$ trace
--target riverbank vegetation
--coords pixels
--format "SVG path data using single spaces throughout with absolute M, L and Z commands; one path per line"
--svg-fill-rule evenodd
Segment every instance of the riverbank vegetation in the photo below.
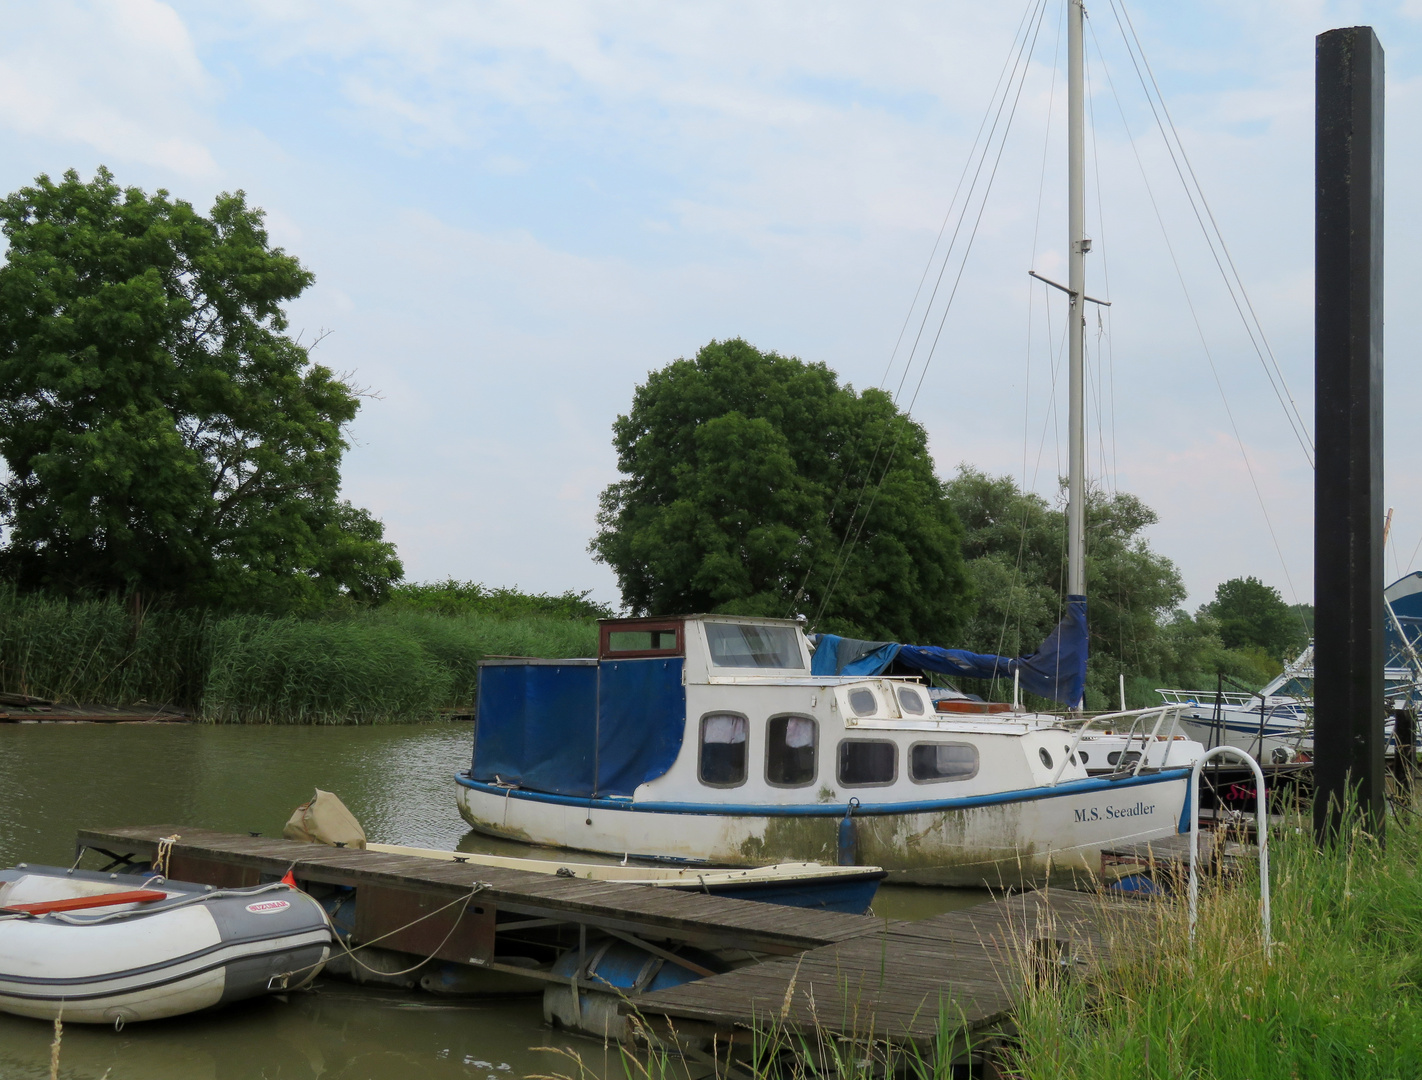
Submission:
M 210 722 L 359 723 L 418 721 L 468 711 L 473 707 L 478 661 L 491 654 L 557 658 L 596 655 L 596 617 L 606 611 L 577 593 L 551 596 L 487 589 L 472 583 L 446 583 L 398 587 L 390 601 L 379 607 L 335 606 L 317 616 L 235 614 L 136 603 L 132 597 L 79 600 L 0 588 L 0 690 L 56 700 L 173 707 Z
M 1309 819 L 1295 819 L 1270 834 L 1274 951 L 1267 958 L 1261 943 L 1257 867 L 1227 887 L 1205 887 L 1193 950 L 1184 899 L 1156 907 L 1157 925 L 1142 936 L 1137 960 L 1086 978 L 1039 986 L 1026 997 L 1017 1019 L 1020 1036 L 1008 1074 L 1027 1080 L 1114 1080 L 1179 1077 L 1305 1080 L 1344 1077 L 1360 1080 L 1422 1076 L 1422 830 L 1413 803 L 1389 819 L 1385 847 L 1353 829 L 1346 842 L 1321 850 L 1314 842 Z

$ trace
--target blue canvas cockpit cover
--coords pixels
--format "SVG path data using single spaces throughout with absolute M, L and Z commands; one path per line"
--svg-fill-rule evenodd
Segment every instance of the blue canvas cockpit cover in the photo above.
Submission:
M 515 785 L 523 789 L 569 796 L 632 796 L 639 785 L 666 773 L 680 752 L 685 728 L 685 692 L 681 679 L 683 660 L 678 658 L 609 661 L 582 660 L 553 663 L 483 663 L 480 668 L 477 696 L 475 744 L 470 774 L 474 780 Z
M 1074 708 L 1082 704 L 1088 654 L 1086 597 L 1068 596 L 1065 616 L 1034 654 L 1016 658 L 938 647 L 862 641 L 819 634 L 812 664 L 813 675 L 877 675 L 895 661 L 908 668 L 963 677 L 990 679 L 1018 676 L 1023 689 Z

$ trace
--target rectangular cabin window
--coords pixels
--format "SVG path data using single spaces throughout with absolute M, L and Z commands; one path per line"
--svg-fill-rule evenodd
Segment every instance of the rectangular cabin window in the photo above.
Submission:
M 896 777 L 896 745 L 891 740 L 847 740 L 840 741 L 838 759 L 838 780 L 840 785 L 848 787 L 857 786 L 885 785 L 893 783 Z
M 683 651 L 682 622 L 674 620 L 615 620 L 601 625 L 599 657 L 603 659 L 627 659 L 650 658 L 681 655 Z
M 813 783 L 816 776 L 817 725 L 812 718 L 799 716 L 775 716 L 767 722 L 766 780 L 773 786 L 797 787 Z
M 677 645 L 675 630 L 627 630 L 608 632 L 608 651 L 612 653 L 675 650 Z
M 699 774 L 700 781 L 708 786 L 727 787 L 737 786 L 745 782 L 747 773 L 747 751 L 748 721 L 744 716 L 728 713 L 712 713 L 702 717 Z
M 793 627 L 707 622 L 704 626 L 713 665 L 718 667 L 804 670 L 804 663 L 799 644 L 797 630 Z
M 979 765 L 979 753 L 977 747 L 963 743 L 917 743 L 910 748 L 910 776 L 915 783 L 927 783 L 970 779 L 977 774 Z

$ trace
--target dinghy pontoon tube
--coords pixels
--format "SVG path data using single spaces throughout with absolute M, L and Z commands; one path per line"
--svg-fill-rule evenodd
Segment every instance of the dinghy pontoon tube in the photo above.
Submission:
M 0 872 L 0 1011 L 31 1017 L 85 1023 L 124 1023 L 169 1017 L 307 985 L 329 957 L 332 932 L 319 902 L 281 882 L 244 889 L 225 889 L 168 880 L 156 875 L 120 875 L 22 864 Z M 136 889 L 162 894 L 148 902 L 113 904 L 37 914 L 24 910 L 56 901 L 102 900 L 105 894 L 133 893 Z

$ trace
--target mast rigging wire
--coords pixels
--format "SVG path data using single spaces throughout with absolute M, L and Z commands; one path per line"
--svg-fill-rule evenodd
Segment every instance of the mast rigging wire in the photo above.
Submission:
M 1266 336 L 1185 149 L 1123 0 L 1110 0 L 1111 9 L 1151 111 L 1196 219 L 1258 359 L 1310 467 L 1314 467 L 1314 443 Z
M 897 407 L 932 310 L 948 268 L 996 136 L 998 146 L 979 201 L 976 214 L 959 259 L 957 271 L 932 346 L 924 360 L 910 401 L 903 413 L 911 415 L 966 266 L 1002 156 L 1008 134 L 1018 106 L 1045 12 L 1046 0 L 1029 0 L 1028 18 L 1018 25 L 1026 31 L 1014 37 L 1012 66 L 1001 97 L 988 109 L 995 113 L 952 234 L 903 371 L 891 400 Z M 848 566 L 848 555 L 859 541 L 902 442 L 903 426 L 895 424 L 896 416 L 891 413 L 874 452 L 830 573 L 830 580 L 812 622 L 817 625 Z M 898 429 L 887 459 L 862 514 L 858 515 L 890 428 Z
M 1155 217 L 1199 338 L 1231 428 L 1243 460 L 1292 597 L 1297 608 L 1299 604 L 1298 593 L 1294 585 L 1256 475 L 1241 435 L 1186 281 L 1162 215 L 1124 111 L 1124 107 L 1111 77 L 1110 70 L 1103 60 L 1102 65 L 1117 106 Z M 1098 40 L 1098 57 L 1101 54 Z

